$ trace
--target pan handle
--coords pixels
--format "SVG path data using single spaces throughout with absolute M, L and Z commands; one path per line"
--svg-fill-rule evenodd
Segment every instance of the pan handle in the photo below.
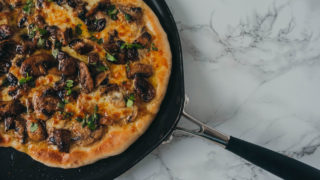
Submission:
M 210 140 L 237 155 L 266 170 L 284 179 L 320 179 L 320 171 L 315 168 L 289 157 L 254 144 L 250 143 L 234 137 L 226 135 L 218 131 L 207 126 L 190 115 L 184 111 L 183 111 L 182 115 L 187 119 L 199 126 L 200 129 L 198 131 L 190 130 L 181 127 L 177 127 L 177 130 L 185 132 L 189 134 L 202 137 Z

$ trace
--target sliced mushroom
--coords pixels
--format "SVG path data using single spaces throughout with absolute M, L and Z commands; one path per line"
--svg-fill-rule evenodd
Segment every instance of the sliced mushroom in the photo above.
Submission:
M 62 152 L 68 153 L 70 148 L 71 140 L 71 132 L 69 130 L 63 129 L 54 129 L 50 135 L 49 136 L 49 141 L 53 144 L 57 146 L 59 151 Z
M 102 86 L 100 90 L 101 93 L 104 94 L 108 94 L 109 92 L 118 91 L 120 90 L 120 87 L 116 84 L 107 84 L 109 85 Z
M 11 130 L 9 129 L 14 129 L 14 118 L 12 117 L 7 117 L 7 119 L 6 117 L 4 121 L 5 131 Z
M 21 118 L 17 118 L 15 121 L 15 135 L 19 140 L 20 138 L 20 142 L 23 143 L 25 143 L 26 138 L 27 134 L 26 129 L 26 125 L 25 120 Z
M 153 86 L 144 78 L 139 76 L 136 76 L 134 79 L 134 86 L 135 90 L 141 99 L 145 102 L 150 102 L 155 96 L 155 90 Z
M 106 85 L 108 82 L 108 78 L 109 72 L 105 71 L 104 72 L 100 72 L 95 78 L 95 87 L 97 87 L 101 85 Z
M 139 43 L 141 45 L 146 48 L 150 48 L 152 39 L 152 36 L 147 32 L 143 32 L 145 33 L 141 33 L 143 34 L 139 36 L 135 41 L 135 43 Z
M 36 43 L 29 41 L 22 41 L 20 45 L 19 43 L 16 47 L 16 50 L 17 54 L 25 55 L 28 54 L 32 54 L 36 49 Z
M 18 115 L 24 111 L 25 109 L 25 108 L 18 100 L 14 100 L 12 101 L 0 101 L 0 117 L 2 118 L 10 116 L 14 116 Z
M 73 40 L 69 43 L 70 48 L 71 47 L 72 48 L 78 53 L 82 55 L 86 54 L 92 51 L 93 50 L 93 46 L 90 44 L 84 42 L 83 40 L 79 39 L 75 39 Z
M 153 72 L 153 70 L 152 65 L 150 65 L 139 63 L 135 63 L 137 64 L 130 64 L 128 69 L 127 74 L 128 78 L 132 79 L 137 75 L 144 77 L 148 77 L 152 76 Z
M 87 66 L 84 62 L 80 62 L 79 65 L 79 80 L 81 87 L 82 92 L 87 93 L 91 93 L 89 92 L 93 91 L 94 87 L 94 83 L 89 71 L 88 67 Z
M 111 61 L 111 63 L 118 64 L 126 64 L 127 60 L 128 60 L 126 55 L 127 51 L 125 48 L 121 48 L 122 46 L 125 42 L 121 40 L 116 40 L 118 41 L 110 41 L 106 43 L 103 45 L 105 50 L 109 53 L 110 53 L 110 55 L 114 56 L 115 60 L 113 61 Z
M 72 139 L 77 139 L 77 141 L 75 141 L 76 144 L 84 146 L 88 146 L 96 142 L 102 138 L 105 133 L 106 129 L 106 128 L 101 126 L 96 129 L 95 131 L 91 131 L 88 127 L 84 127 L 84 129 L 81 124 L 77 122 L 72 126 Z
M 24 14 L 20 14 L 20 15 L 18 19 L 17 26 L 18 28 L 22 28 L 26 27 L 26 23 L 28 19 L 26 15 Z
M 88 63 L 91 64 L 97 64 L 100 60 L 99 54 L 94 52 L 90 53 L 88 55 Z
M 57 34 L 59 30 L 60 29 L 56 26 L 46 26 L 46 28 L 45 28 L 48 32 L 50 37 L 53 39 L 57 39 L 58 34 Z
M 18 85 L 10 86 L 8 90 L 8 95 L 10 95 L 14 100 L 18 99 L 27 93 L 29 89 L 29 86 L 26 84 L 22 85 Z
M 38 14 L 39 15 L 34 16 L 34 19 L 33 19 L 36 25 L 40 28 L 44 28 L 44 27 L 46 23 L 44 17 Z
M 8 73 L 11 66 L 11 61 L 14 57 L 16 54 L 16 50 L 15 52 L 16 46 L 16 42 L 12 40 L 5 40 L 0 42 L 0 74 L 3 74 Z
M 0 41 L 3 40 L 10 38 L 13 34 L 13 30 L 10 28 L 11 27 L 5 24 L 1 24 L 3 25 L 0 25 Z
M 74 58 L 70 56 L 66 53 L 62 51 L 61 50 L 58 54 L 57 59 L 59 62 L 58 70 L 61 71 L 63 75 L 68 76 L 75 74 L 77 71 L 77 60 Z
M 33 94 L 32 103 L 35 111 L 36 113 L 36 117 L 39 119 L 46 120 L 58 110 L 57 104 L 61 101 L 60 100 L 53 88 L 49 87 L 41 87 L 40 90 Z
M 19 72 L 25 76 L 28 72 L 29 76 L 36 76 L 46 75 L 49 68 L 57 64 L 57 62 L 53 57 L 52 55 L 51 55 L 43 53 L 39 54 L 31 56 L 25 60 L 22 64 Z
M 121 9 L 120 10 L 125 14 L 126 18 L 127 21 L 130 22 L 135 22 L 140 23 L 142 21 L 143 13 L 142 8 L 138 7 L 123 6 L 119 8 Z
M 44 124 L 37 120 L 32 117 L 33 116 L 28 115 L 26 118 L 26 128 L 28 136 L 31 140 L 38 142 L 46 139 L 47 135 L 46 128 L 45 130 Z

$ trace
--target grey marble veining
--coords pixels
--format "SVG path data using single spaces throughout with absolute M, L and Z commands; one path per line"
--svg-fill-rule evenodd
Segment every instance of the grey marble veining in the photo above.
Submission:
M 187 111 L 209 125 L 215 127 L 221 131 L 266 147 L 300 160 L 320 169 L 320 24 L 318 20 L 320 16 L 320 0 L 199 0 L 166 0 L 176 20 L 183 45 L 186 91 L 190 99 Z M 127 179 L 131 180 L 172 179 L 178 180 L 209 179 L 235 179 L 239 180 L 260 179 L 266 180 L 278 178 L 217 146 L 205 140 L 180 134 L 175 134 L 172 141 L 159 147 L 133 168 L 117 179 L 122 180 Z M 179 126 L 190 126 L 182 119 Z

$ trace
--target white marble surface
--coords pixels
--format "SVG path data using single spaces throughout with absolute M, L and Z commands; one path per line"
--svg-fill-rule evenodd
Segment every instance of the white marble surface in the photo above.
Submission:
M 206 123 L 224 132 L 296 158 L 320 169 L 320 21 L 320 0 L 314 0 L 166 0 L 174 15 L 179 29 L 183 46 L 186 91 L 190 98 L 190 103 L 187 108 L 189 112 Z M 162 145 L 134 167 L 117 179 L 122 180 L 152 180 L 181 179 L 185 180 L 208 179 L 235 179 L 240 180 L 259 179 L 278 179 L 278 178 L 213 144 L 205 140 L 177 134 L 170 143 Z M 189 126 L 186 122 L 182 119 L 180 126 Z

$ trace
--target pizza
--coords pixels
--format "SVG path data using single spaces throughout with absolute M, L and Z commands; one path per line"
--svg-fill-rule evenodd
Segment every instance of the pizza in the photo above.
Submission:
M 34 159 L 50 167 L 69 168 L 74 168 L 89 164 L 101 159 L 120 154 L 125 150 L 144 133 L 156 115 L 166 92 L 171 69 L 171 53 L 167 37 L 156 16 L 148 6 L 141 0 L 0 0 L 0 147 L 12 147 L 27 154 Z

